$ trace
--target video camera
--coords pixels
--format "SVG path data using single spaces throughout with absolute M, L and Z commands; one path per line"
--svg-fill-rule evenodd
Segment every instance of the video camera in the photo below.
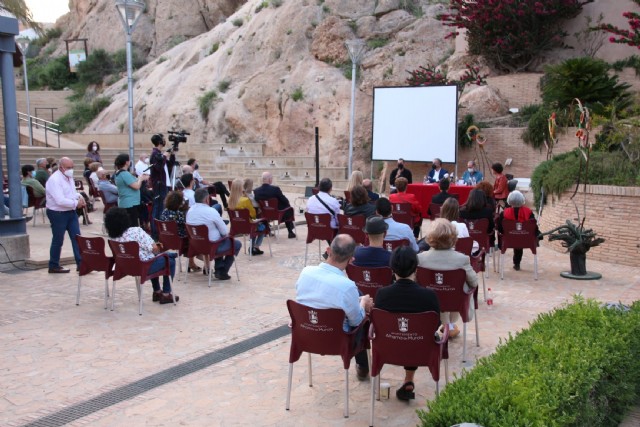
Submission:
M 174 152 L 179 151 L 179 143 L 187 143 L 187 135 L 191 134 L 183 129 L 175 131 L 171 130 L 167 131 L 168 135 L 168 140 L 173 143 L 172 147 L 167 151 Z

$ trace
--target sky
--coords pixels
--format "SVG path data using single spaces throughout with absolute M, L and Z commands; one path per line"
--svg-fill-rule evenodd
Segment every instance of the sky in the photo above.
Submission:
M 26 3 L 32 13 L 33 17 L 36 22 L 55 22 L 57 18 L 69 11 L 68 4 L 70 0 L 26 0 Z

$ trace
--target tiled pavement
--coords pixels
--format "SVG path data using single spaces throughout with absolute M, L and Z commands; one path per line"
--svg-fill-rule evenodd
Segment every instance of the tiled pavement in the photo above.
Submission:
M 0 425 L 21 425 L 152 374 L 288 323 L 285 300 L 295 296 L 294 283 L 303 264 L 306 228 L 298 226 L 299 240 L 272 239 L 273 259 L 266 254 L 249 261 L 248 255 L 239 255 L 240 281 L 214 282 L 209 289 L 204 275 L 191 273 L 187 284 L 178 280 L 174 286 L 181 299 L 177 306 L 152 304 L 150 286 L 144 286 L 144 316 L 138 316 L 136 294 L 132 278 L 118 282 L 115 312 L 103 309 L 103 277 L 95 273 L 84 278 L 80 306 L 75 305 L 77 274 L 49 275 L 45 269 L 23 272 L 0 273 L 0 291 L 4 300 L 0 312 Z M 342 418 L 344 382 L 339 358 L 314 356 L 314 387 L 308 388 L 306 358 L 295 364 L 291 411 L 284 410 L 288 362 L 289 338 L 285 336 L 75 421 L 72 425 L 118 426 L 123 425 L 190 425 L 215 426 L 244 425 L 368 425 L 370 382 L 358 382 L 353 372 L 350 378 L 350 419 Z M 540 313 L 571 300 L 575 293 L 605 301 L 629 302 L 640 298 L 640 269 L 589 261 L 589 269 L 603 273 L 600 281 L 571 281 L 560 278 L 558 273 L 568 267 L 568 257 L 541 247 L 539 254 L 539 281 L 533 281 L 531 254 L 525 254 L 521 272 L 508 269 L 502 282 L 492 269 L 486 285 L 494 290 L 494 309 L 479 309 L 480 347 L 473 346 L 474 326 L 469 324 L 468 351 L 472 360 L 491 353 L 500 340 L 521 329 Z M 424 400 L 434 398 L 435 386 L 424 368 L 417 373 L 417 399 L 408 405 L 393 398 L 376 405 L 377 425 L 415 425 L 418 420 L 414 410 L 424 406 Z M 47 260 L 50 235 L 48 226 L 29 226 L 32 259 Z M 455 374 L 461 370 L 461 335 L 450 344 L 450 366 Z M 392 383 L 392 395 L 402 380 L 403 368 L 387 366 L 382 373 L 385 381 Z M 100 233 L 100 215 L 92 214 L 93 226 L 81 227 L 83 234 Z M 318 263 L 317 243 L 310 246 L 310 263 Z M 70 255 L 70 244 L 66 240 L 63 254 Z

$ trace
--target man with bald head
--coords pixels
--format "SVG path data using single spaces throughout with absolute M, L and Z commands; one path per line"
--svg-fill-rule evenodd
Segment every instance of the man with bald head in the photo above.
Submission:
M 262 185 L 254 190 L 254 196 L 256 201 L 267 200 L 275 197 L 278 201 L 278 210 L 286 209 L 290 207 L 290 203 L 279 187 L 272 185 L 273 177 L 271 173 L 265 170 L 262 175 Z M 296 235 L 293 230 L 293 210 L 288 210 L 283 218 L 288 231 L 288 238 L 296 238 Z
M 76 190 L 74 179 L 74 161 L 67 157 L 62 157 L 58 163 L 58 170 L 52 174 L 46 183 L 46 213 L 51 225 L 52 233 L 52 240 L 50 248 L 49 273 L 68 273 L 69 269 L 63 268 L 60 264 L 60 255 L 66 231 L 70 237 L 77 268 L 81 261 L 79 248 L 75 236 L 81 234 L 76 209 L 85 207 L 85 200 Z

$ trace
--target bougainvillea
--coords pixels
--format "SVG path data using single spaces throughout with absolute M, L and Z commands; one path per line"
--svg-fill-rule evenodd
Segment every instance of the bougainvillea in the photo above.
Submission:
M 616 43 L 627 44 L 627 45 L 636 47 L 640 49 L 640 14 L 628 11 L 622 14 L 628 21 L 630 29 L 626 30 L 610 24 L 603 24 L 594 28 L 596 29 L 605 31 L 615 35 L 609 38 L 609 42 Z M 632 0 L 637 4 L 640 6 L 640 0 Z
M 583 5 L 592 0 L 473 0 L 450 0 L 452 14 L 444 14 L 437 16 L 444 24 L 458 29 L 465 28 L 469 47 L 469 53 L 482 55 L 499 69 L 513 72 L 524 70 L 544 51 L 563 45 L 563 37 L 567 34 L 561 29 L 561 24 L 564 20 L 577 16 Z M 447 37 L 458 35 L 457 30 L 450 33 Z
M 411 86 L 428 86 L 452 84 L 457 84 L 461 92 L 467 84 L 485 85 L 487 74 L 481 75 L 479 72 L 479 67 L 466 64 L 466 69 L 463 75 L 457 80 L 449 79 L 446 72 L 438 69 L 434 66 L 427 64 L 427 66 L 420 66 L 417 70 L 407 72 L 411 75 L 406 79 L 406 83 Z

